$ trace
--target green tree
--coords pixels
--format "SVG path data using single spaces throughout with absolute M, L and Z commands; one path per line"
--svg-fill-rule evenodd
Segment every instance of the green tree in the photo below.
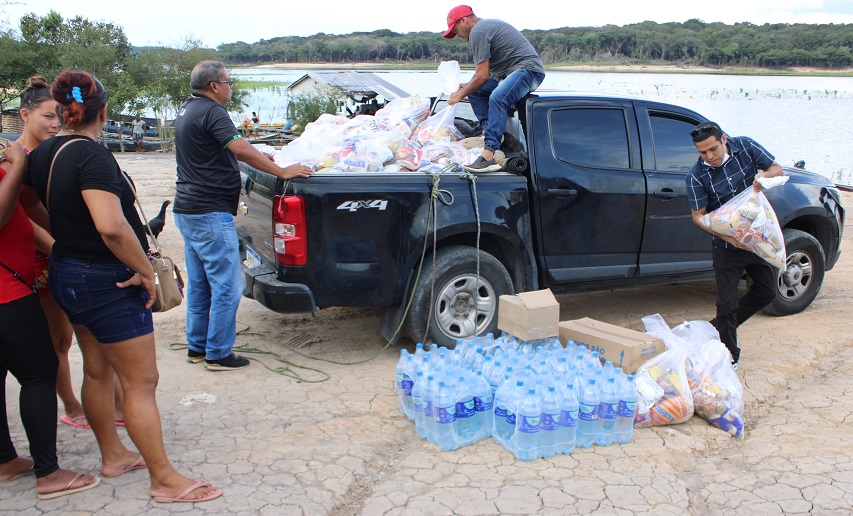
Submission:
M 347 97 L 340 89 L 330 86 L 323 85 L 301 93 L 290 95 L 287 111 L 287 116 L 304 129 L 307 124 L 316 121 L 323 113 L 336 114 L 339 105 Z

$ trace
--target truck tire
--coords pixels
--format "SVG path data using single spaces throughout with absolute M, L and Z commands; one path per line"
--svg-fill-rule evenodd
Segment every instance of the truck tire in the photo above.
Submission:
M 505 267 L 491 254 L 480 250 L 480 281 L 476 282 L 477 258 L 477 249 L 465 246 L 454 246 L 437 251 L 434 269 L 431 257 L 427 256 L 417 283 L 413 286 L 412 301 L 406 324 L 409 336 L 416 342 L 434 342 L 452 349 L 457 339 L 497 332 L 498 300 L 501 295 L 513 293 L 512 281 Z M 478 284 L 478 305 L 474 304 L 475 288 Z M 435 297 L 430 303 L 431 290 Z M 435 277 L 434 291 L 432 284 Z M 428 326 L 428 333 L 423 335 Z M 430 304 L 432 309 L 430 318 Z
M 802 231 L 793 229 L 783 230 L 787 255 L 787 270 L 780 270 L 778 281 L 778 287 L 776 299 L 764 309 L 765 313 L 778 316 L 790 315 L 801 312 L 811 304 L 821 289 L 825 274 L 825 258 L 822 246 L 811 234 Z

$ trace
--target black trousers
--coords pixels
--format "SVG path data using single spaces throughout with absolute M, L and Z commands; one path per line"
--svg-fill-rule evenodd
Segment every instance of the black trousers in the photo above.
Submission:
M 712 322 L 720 334 L 721 340 L 731 352 L 734 363 L 739 360 L 740 354 L 737 337 L 737 327 L 774 300 L 777 288 L 777 270 L 752 252 L 735 248 L 724 248 L 713 246 L 713 265 L 715 273 L 717 294 L 716 307 L 716 317 Z M 752 280 L 752 284 L 747 293 L 738 299 L 738 286 L 744 271 Z
M 30 452 L 35 464 L 35 476 L 40 478 L 55 472 L 58 468 L 56 449 L 57 423 L 57 401 L 55 388 L 58 360 L 53 348 L 46 320 L 37 295 L 33 294 L 21 299 L 0 305 L 0 373 L 4 382 L 0 390 L 2 418 L 0 425 L 0 464 L 4 464 L 18 457 L 12 442 L 7 419 L 5 389 L 5 380 L 8 372 L 12 373 L 21 385 L 19 404 L 21 420 L 30 445 Z

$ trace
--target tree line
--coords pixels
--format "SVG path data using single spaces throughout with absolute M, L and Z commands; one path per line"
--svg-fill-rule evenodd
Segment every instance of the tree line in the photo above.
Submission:
M 66 69 L 80 69 L 93 73 L 103 84 L 108 94 L 108 114 L 112 117 L 122 114 L 136 114 L 147 108 L 151 108 L 159 120 L 172 119 L 190 91 L 189 80 L 191 70 L 197 62 L 207 59 L 219 59 L 217 52 L 197 40 L 187 39 L 176 47 L 150 47 L 134 48 L 129 42 L 122 27 L 109 22 L 94 22 L 78 16 L 67 20 L 53 10 L 46 15 L 27 14 L 20 19 L 19 31 L 8 28 L 0 31 L 0 109 L 18 97 L 28 78 L 34 75 L 42 75 L 50 82 L 57 73 Z M 228 109 L 242 110 L 247 91 L 236 88 Z
M 853 65 L 853 24 L 768 24 L 758 25 L 746 22 L 729 25 L 692 19 L 682 23 L 658 23 L 650 21 L 622 26 L 609 25 L 601 27 L 566 27 L 548 30 L 522 30 L 546 64 L 567 64 L 581 62 L 658 62 L 713 66 L 782 67 L 804 66 L 830 69 Z M 471 63 L 471 54 L 466 42 L 458 39 L 446 40 L 441 33 L 422 32 L 401 34 L 385 29 L 371 32 L 357 32 L 346 35 L 332 35 L 321 33 L 307 37 L 286 36 L 250 43 L 241 42 L 221 44 L 216 51 L 225 62 L 235 64 L 251 64 L 265 62 L 338 62 L 429 61 L 456 60 L 461 63 Z

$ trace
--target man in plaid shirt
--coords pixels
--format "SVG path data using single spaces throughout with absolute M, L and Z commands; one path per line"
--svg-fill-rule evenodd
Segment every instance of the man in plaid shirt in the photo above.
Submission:
M 744 190 L 751 187 L 758 193 L 762 188 L 755 178 L 781 176 L 783 172 L 773 156 L 760 145 L 748 137 L 728 137 L 715 122 L 703 122 L 689 132 L 700 156 L 686 177 L 688 199 L 694 222 L 705 231 L 713 235 L 713 264 L 717 288 L 716 317 L 712 322 L 720 334 L 720 338 L 732 354 L 733 364 L 736 368 L 740 355 L 737 337 L 737 327 L 775 299 L 777 287 L 777 270 L 731 237 L 717 233 L 702 224 L 699 220 L 707 213 L 712 212 Z M 738 299 L 738 284 L 745 271 L 753 279 L 752 285 L 746 294 Z

